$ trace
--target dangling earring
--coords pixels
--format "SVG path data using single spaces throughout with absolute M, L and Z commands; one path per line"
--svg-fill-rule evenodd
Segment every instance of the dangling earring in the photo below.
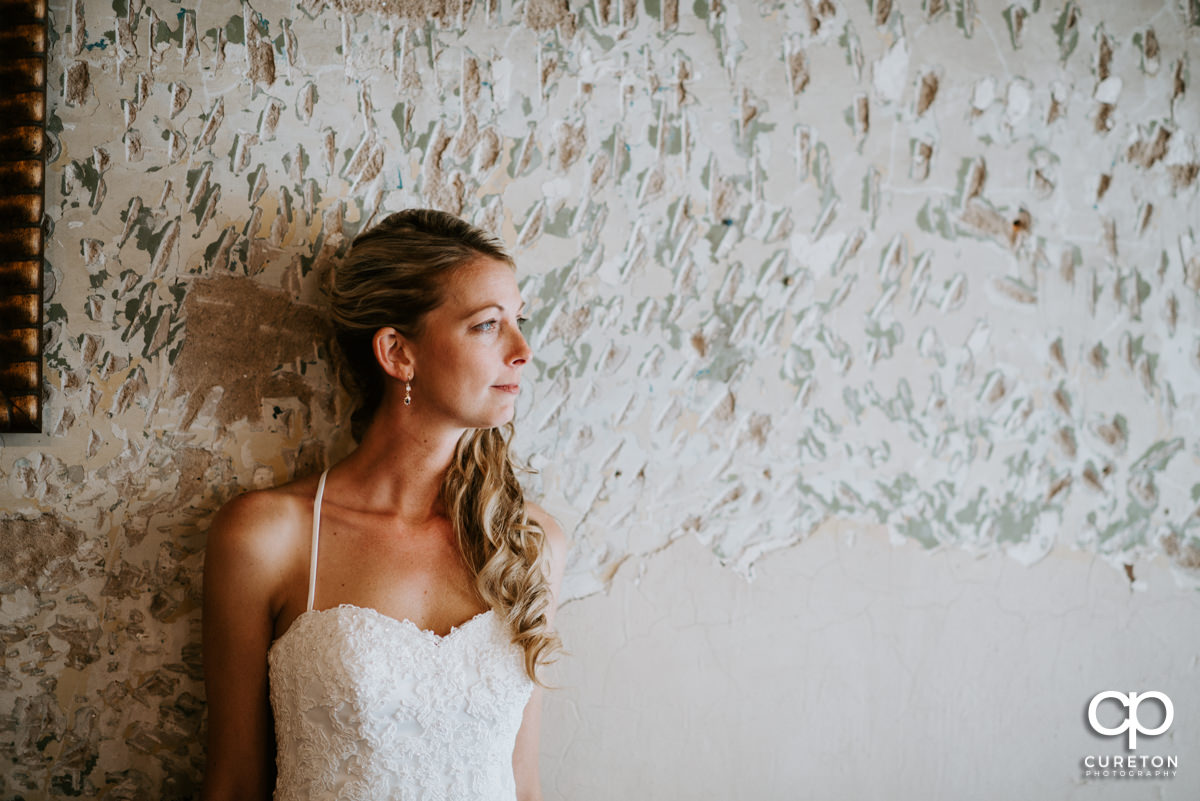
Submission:
M 406 393 L 403 401 L 406 406 L 411 405 L 411 383 L 406 381 L 406 385 L 405 390 Z

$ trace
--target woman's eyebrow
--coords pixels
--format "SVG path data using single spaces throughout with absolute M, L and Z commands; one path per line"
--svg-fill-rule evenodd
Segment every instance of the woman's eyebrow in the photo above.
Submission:
M 505 310 L 505 307 L 501 304 L 493 302 L 484 305 L 467 313 L 464 317 L 470 317 L 483 311 L 490 308 L 498 309 L 502 314 Z M 526 303 L 522 301 L 517 313 L 521 313 L 526 308 Z

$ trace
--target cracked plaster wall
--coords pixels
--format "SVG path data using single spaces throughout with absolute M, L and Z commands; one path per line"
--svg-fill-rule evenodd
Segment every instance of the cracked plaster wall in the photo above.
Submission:
M 1147 588 L 1131 592 L 1126 577 L 1089 552 L 1060 548 L 1031 568 L 1009 559 L 979 559 L 958 548 L 929 553 L 913 540 L 889 548 L 886 531 L 830 521 L 801 545 L 762 560 L 753 583 L 728 571 L 694 538 L 619 570 L 608 594 L 589 596 L 563 608 L 560 620 L 565 632 L 587 632 L 571 641 L 572 654 L 550 678 L 562 688 L 547 696 L 543 741 L 543 783 L 547 798 L 595 801 L 616 798 L 779 801 L 1007 801 L 1030 798 L 1064 801 L 1188 800 L 1200 797 L 1199 644 L 1200 610 L 1193 594 L 1178 592 L 1162 559 L 1145 567 Z M 1084 774 L 1084 757 L 1125 755 L 1122 738 L 1100 737 L 1086 725 L 1090 697 L 1112 687 L 1157 689 L 1173 700 L 1175 722 L 1161 737 L 1138 738 L 1137 757 L 1178 757 L 1178 772 L 1169 778 L 1089 777 Z M 1146 728 L 1155 726 L 1163 714 L 1149 702 L 1138 710 Z M 1107 726 L 1120 724 L 1116 707 L 1100 713 Z
M 1036 562 L 1056 548 L 1097 554 L 1136 583 L 1141 564 L 1165 565 L 1181 593 L 1199 577 L 1200 247 L 1200 99 L 1190 77 L 1200 55 L 1200 14 L 1195 3 L 798 0 L 794 2 L 310 0 L 300 3 L 51 2 L 51 158 L 47 183 L 47 435 L 3 437 L 0 461 L 1 796 L 190 797 L 203 760 L 198 607 L 206 520 L 231 494 L 316 469 L 346 451 L 348 403 L 330 361 L 320 303 L 328 272 L 357 230 L 390 209 L 435 204 L 497 231 L 514 247 L 531 307 L 537 378 L 521 401 L 519 447 L 541 471 L 529 485 L 575 533 L 566 594 L 585 598 L 607 585 L 625 564 L 691 537 L 740 574 L 832 519 L 885 528 L 893 541 Z

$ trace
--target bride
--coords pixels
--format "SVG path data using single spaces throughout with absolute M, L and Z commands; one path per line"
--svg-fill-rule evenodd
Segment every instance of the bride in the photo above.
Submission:
M 210 530 L 205 563 L 203 633 L 209 733 L 203 799 L 440 799 L 488 801 L 541 798 L 538 773 L 541 667 L 560 645 L 552 625 L 567 549 L 562 529 L 539 506 L 526 502 L 507 453 L 515 402 L 531 350 L 520 330 L 523 309 L 512 260 L 495 239 L 451 215 L 431 210 L 410 210 L 393 215 L 358 237 L 334 277 L 332 316 L 337 339 L 362 395 L 353 423 L 359 447 L 325 473 L 238 497 L 221 509 Z

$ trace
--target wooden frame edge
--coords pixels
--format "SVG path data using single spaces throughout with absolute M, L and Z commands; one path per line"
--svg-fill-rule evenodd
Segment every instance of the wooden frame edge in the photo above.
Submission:
M 0 121 L 0 432 L 41 432 L 43 425 L 43 285 L 45 177 L 47 106 L 48 18 L 46 0 L 0 0 Z

